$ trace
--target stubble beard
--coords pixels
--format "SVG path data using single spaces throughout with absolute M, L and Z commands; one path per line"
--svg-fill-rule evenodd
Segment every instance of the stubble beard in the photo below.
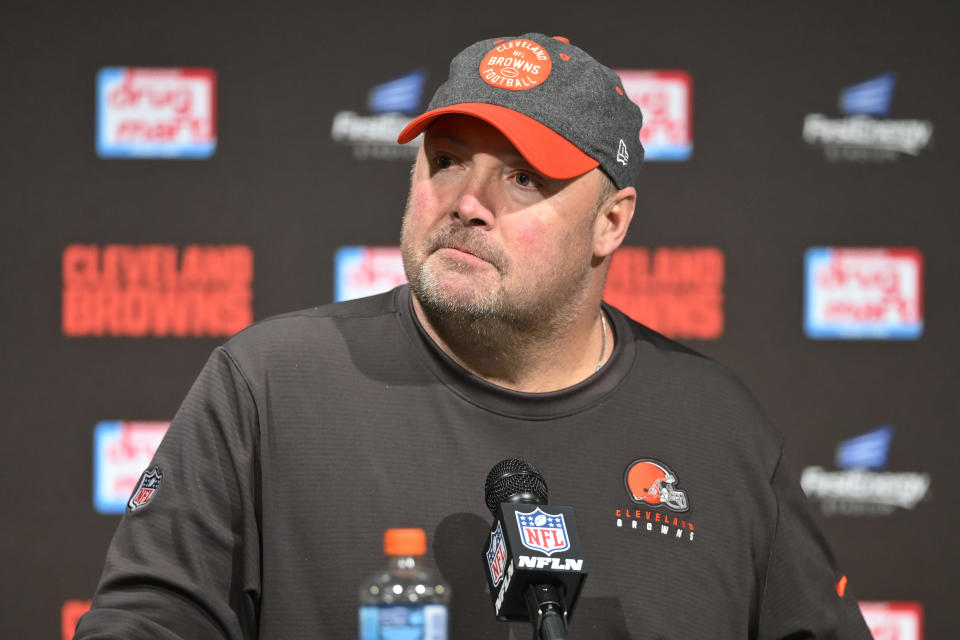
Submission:
M 558 268 L 559 272 L 547 282 L 532 282 L 507 288 L 504 283 L 515 267 L 506 254 L 499 247 L 488 242 L 481 233 L 456 221 L 431 233 L 421 246 L 415 246 L 408 223 L 410 216 L 405 214 L 401 236 L 401 247 L 404 269 L 412 291 L 433 326 L 451 339 L 482 343 L 488 347 L 506 353 L 519 347 L 529 340 L 552 335 L 564 329 L 577 315 L 589 280 L 591 254 L 582 239 L 586 230 L 578 228 L 568 237 L 570 247 L 584 246 L 583 251 L 572 251 Z M 476 285 L 468 291 L 451 291 L 444 281 L 450 270 L 468 273 L 473 267 L 448 261 L 434 254 L 440 249 L 454 246 L 463 248 L 489 263 L 496 272 L 478 275 Z

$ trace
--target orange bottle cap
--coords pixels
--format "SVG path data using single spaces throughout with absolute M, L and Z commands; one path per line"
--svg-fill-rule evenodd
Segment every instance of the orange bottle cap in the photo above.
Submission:
M 424 530 L 419 528 L 392 528 L 385 531 L 383 545 L 385 554 L 391 556 L 420 556 L 426 554 L 426 535 Z

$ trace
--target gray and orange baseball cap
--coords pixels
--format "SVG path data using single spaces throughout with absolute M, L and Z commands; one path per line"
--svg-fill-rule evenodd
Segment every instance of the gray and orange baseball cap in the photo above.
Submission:
M 528 33 L 517 37 L 494 38 L 475 43 L 458 54 L 451 62 L 448 79 L 438 89 L 425 112 L 407 125 L 397 138 L 400 143 L 410 142 L 440 116 L 447 114 L 464 114 L 482 119 L 498 129 L 536 169 L 549 177 L 563 179 L 575 177 L 599 166 L 620 189 L 633 185 L 638 176 L 644 153 L 639 137 L 643 119 L 640 109 L 626 94 L 619 76 L 565 39 L 537 33 Z

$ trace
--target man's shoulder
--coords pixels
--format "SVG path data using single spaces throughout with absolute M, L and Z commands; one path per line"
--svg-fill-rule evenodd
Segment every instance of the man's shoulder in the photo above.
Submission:
M 398 288 L 384 293 L 352 300 L 325 304 L 272 316 L 256 322 L 230 338 L 222 347 L 232 354 L 281 350 L 285 351 L 321 348 L 342 334 L 344 325 L 356 321 L 368 320 L 376 323 L 377 319 L 388 320 L 397 313 Z M 378 325 L 380 331 L 386 323 L 382 322 Z
M 639 350 L 637 361 L 645 386 L 654 388 L 661 396 L 683 404 L 685 411 L 712 416 L 711 420 L 717 425 L 728 423 L 728 427 L 743 435 L 760 438 L 774 446 L 779 446 L 782 437 L 752 392 L 740 377 L 728 366 L 708 356 L 667 337 L 641 323 L 635 321 L 624 315 L 628 329 Z
M 604 305 L 608 310 L 612 310 L 620 315 L 632 333 L 632 338 L 639 342 L 646 342 L 660 352 L 692 356 L 698 358 L 707 359 L 707 357 L 691 348 L 671 339 L 651 328 L 633 319 L 615 307 Z
M 686 372 L 692 375 L 703 375 L 711 377 L 727 378 L 733 375 L 728 369 L 705 355 L 664 335 L 644 324 L 640 323 L 614 307 L 605 304 L 607 310 L 618 315 L 617 327 L 626 327 L 628 333 L 627 339 L 635 343 L 641 351 L 641 357 L 647 358 L 648 363 L 652 358 L 659 367 L 664 367 L 680 372 Z

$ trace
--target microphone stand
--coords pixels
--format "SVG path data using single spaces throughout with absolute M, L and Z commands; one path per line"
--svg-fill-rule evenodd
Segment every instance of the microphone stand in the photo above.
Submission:
M 547 584 L 537 586 L 530 584 L 524 594 L 534 631 L 533 640 L 567 640 L 566 612 L 563 607 L 562 599 L 555 586 Z

